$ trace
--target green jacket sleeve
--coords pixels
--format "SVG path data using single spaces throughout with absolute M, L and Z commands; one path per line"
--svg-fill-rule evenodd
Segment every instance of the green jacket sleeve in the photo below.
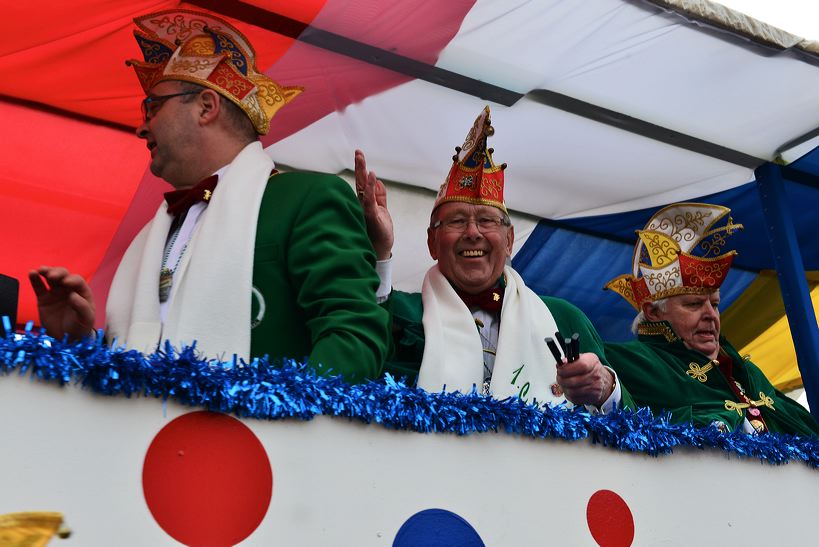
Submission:
M 307 362 L 315 366 L 320 364 L 342 374 L 351 382 L 380 377 L 388 339 L 386 313 L 375 302 L 375 292 L 379 283 L 374 267 L 375 256 L 368 238 L 360 206 L 348 185 L 336 177 L 326 177 L 324 184 L 313 188 L 305 197 L 297 214 L 292 232 L 287 262 L 297 290 L 296 300 L 306 317 L 306 324 L 311 336 L 312 348 Z
M 389 313 L 391 329 L 391 342 L 384 370 L 398 379 L 406 379 L 408 385 L 414 385 L 418 375 L 423 356 L 425 341 L 422 320 L 423 313 L 421 293 L 409 293 L 393 290 L 384 305 Z
M 254 286 L 263 296 L 266 310 L 263 320 L 252 330 L 251 353 L 256 356 L 269 355 L 272 359 L 289 358 L 307 362 L 322 373 L 343 374 L 347 381 L 356 382 L 381 377 L 388 341 L 388 314 L 376 303 L 375 292 L 379 283 L 375 268 L 375 255 L 366 233 L 362 212 L 351 188 L 337 176 L 315 173 L 285 173 L 271 177 L 263 201 L 257 234 L 254 270 Z

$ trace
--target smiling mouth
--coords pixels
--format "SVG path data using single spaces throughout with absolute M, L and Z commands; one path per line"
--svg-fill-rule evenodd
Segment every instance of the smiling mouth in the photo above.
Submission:
M 485 255 L 485 251 L 481 250 L 466 250 L 459 252 L 460 255 L 466 257 L 481 257 Z

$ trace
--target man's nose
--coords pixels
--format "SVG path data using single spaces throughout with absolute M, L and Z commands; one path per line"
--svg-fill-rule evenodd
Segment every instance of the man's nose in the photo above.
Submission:
M 136 128 L 135 132 L 137 137 L 143 139 L 147 138 L 148 129 L 147 125 L 147 121 L 143 119 L 143 120 Z
M 717 307 L 710 302 L 706 302 L 704 309 L 705 311 L 704 318 L 715 320 L 718 316 L 718 311 Z
M 463 235 L 468 238 L 472 239 L 481 238 L 483 237 L 483 233 L 479 230 L 478 223 L 477 219 L 469 218 Z

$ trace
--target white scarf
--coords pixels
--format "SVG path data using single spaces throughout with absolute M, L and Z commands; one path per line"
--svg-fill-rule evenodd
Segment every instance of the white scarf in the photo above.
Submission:
M 544 337 L 553 337 L 558 328 L 552 314 L 544 303 L 524 282 L 516 271 L 507 266 L 504 270 L 506 281 L 501 317 L 497 352 L 489 390 L 495 398 L 502 399 L 511 396 L 520 396 L 524 401 L 556 404 L 566 399 L 552 395 L 551 386 L 556 380 L 556 364 L 544 341 Z M 422 287 L 423 318 L 425 348 L 417 385 L 427 391 L 438 392 L 445 386 L 447 391 L 469 392 L 475 384 L 480 390 L 483 380 L 483 349 L 473 316 L 436 265 L 427 272 Z
M 246 146 L 225 169 L 214 192 L 193 233 L 187 249 L 175 271 L 167 318 L 164 324 L 160 321 L 158 284 L 161 260 L 172 219 L 163 201 L 152 222 L 145 226 L 126 251 L 112 282 L 107 305 L 107 335 L 119 344 L 148 353 L 154 351 L 159 343 L 168 339 L 176 348 L 197 341 L 197 348 L 206 356 L 230 359 L 235 354 L 247 360 L 250 352 L 250 315 L 254 251 L 259 208 L 273 164 L 258 141 Z

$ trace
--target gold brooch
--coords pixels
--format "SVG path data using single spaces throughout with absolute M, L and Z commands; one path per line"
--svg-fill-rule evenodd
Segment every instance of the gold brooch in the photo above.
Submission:
M 766 428 L 764 424 L 765 423 L 760 420 L 751 420 L 749 421 L 751 425 L 757 433 L 762 433 L 766 431 Z

